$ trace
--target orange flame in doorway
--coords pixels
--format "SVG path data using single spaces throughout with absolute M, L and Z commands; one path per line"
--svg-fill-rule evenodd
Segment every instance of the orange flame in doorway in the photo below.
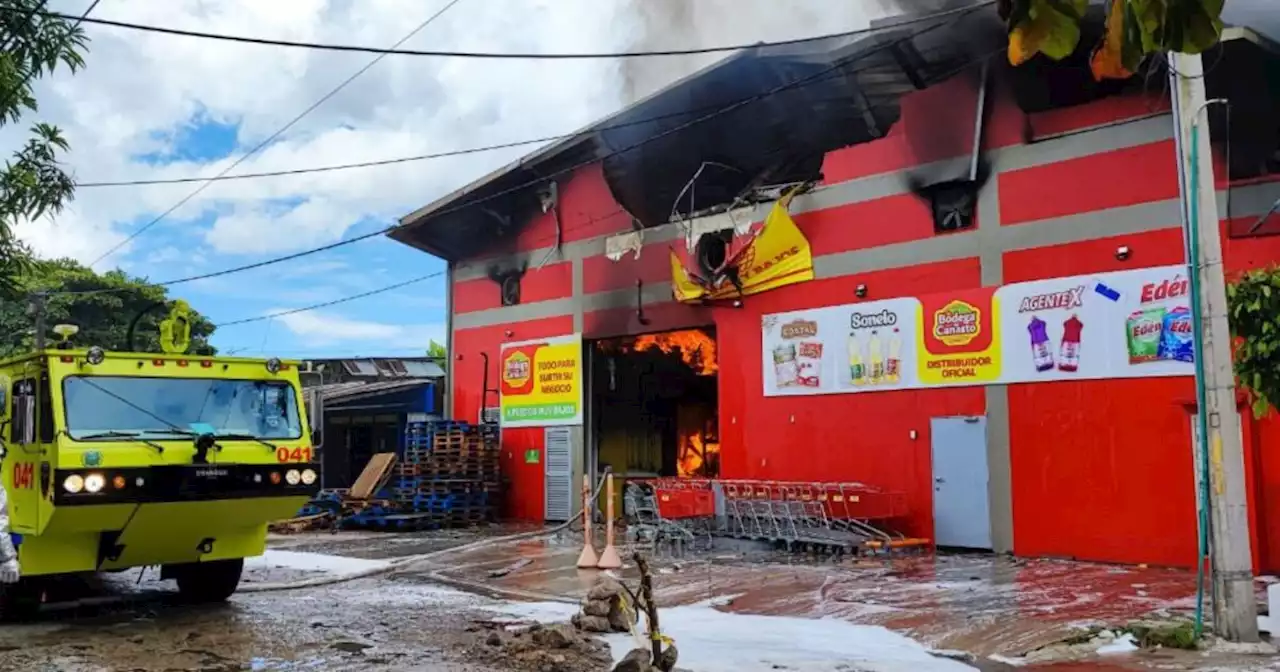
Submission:
M 718 443 L 704 442 L 702 432 L 694 432 L 681 437 L 680 452 L 677 463 L 677 474 L 681 477 L 713 477 L 718 475 L 718 459 L 720 448 Z
M 657 349 L 666 354 L 679 351 L 682 360 L 700 375 L 708 376 L 713 375 L 718 371 L 715 340 L 699 329 L 687 330 L 636 336 L 633 347 L 637 353 L 652 349 Z

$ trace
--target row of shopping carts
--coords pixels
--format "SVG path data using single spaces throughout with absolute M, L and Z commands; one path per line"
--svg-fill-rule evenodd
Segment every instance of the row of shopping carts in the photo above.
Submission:
M 624 510 L 628 525 L 628 541 L 636 545 L 652 547 L 665 542 L 681 548 L 721 536 L 772 543 L 794 550 L 800 547 L 837 553 L 876 553 L 928 547 L 930 541 L 906 536 L 894 530 L 910 512 L 906 494 L 857 483 L 837 483 L 669 478 L 629 481 L 624 491 Z

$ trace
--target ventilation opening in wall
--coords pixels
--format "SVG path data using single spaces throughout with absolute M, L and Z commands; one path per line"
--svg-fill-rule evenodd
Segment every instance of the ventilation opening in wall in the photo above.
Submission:
M 718 362 L 713 328 L 673 331 L 594 341 L 591 385 L 592 421 L 599 468 L 611 467 L 614 473 L 625 478 L 679 477 L 706 478 L 719 476 L 720 458 L 718 411 Z

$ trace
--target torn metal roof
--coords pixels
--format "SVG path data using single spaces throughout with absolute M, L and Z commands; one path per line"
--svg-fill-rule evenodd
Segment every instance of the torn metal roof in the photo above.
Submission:
M 899 118 L 901 96 L 942 82 L 1000 51 L 1006 41 L 1006 30 L 990 3 L 958 0 L 950 6 L 968 11 L 945 16 L 904 16 L 876 23 L 868 33 L 791 45 L 758 47 L 737 52 L 564 140 L 549 145 L 402 218 L 389 237 L 450 261 L 511 252 L 517 233 L 541 208 L 537 191 L 551 181 L 565 182 L 573 170 L 599 161 L 613 198 L 644 227 L 657 226 L 693 211 L 725 206 L 752 193 L 755 187 L 819 179 L 826 152 L 882 138 Z M 1104 7 L 1096 3 L 1085 23 L 1079 53 L 1059 63 L 1040 58 L 1016 69 L 995 58 L 1023 111 L 1033 112 L 1081 104 L 1134 86 L 1134 82 L 1094 82 L 1087 66 L 1088 55 L 1102 34 Z
M 461 259 L 500 250 L 539 207 L 536 188 L 553 179 L 565 179 L 572 168 L 603 160 L 606 178 L 618 202 L 647 226 L 664 224 L 686 183 L 705 160 L 731 167 L 698 185 L 698 203 L 731 197 L 754 180 L 778 181 L 816 174 L 826 151 L 883 136 L 898 117 L 897 101 L 902 94 L 945 80 L 975 58 L 976 46 L 1003 34 L 991 4 L 965 0 L 956 4 L 968 13 L 887 21 L 862 34 L 775 47 L 767 46 L 740 51 L 585 129 L 582 133 L 542 149 L 404 217 L 389 237 L 447 259 Z

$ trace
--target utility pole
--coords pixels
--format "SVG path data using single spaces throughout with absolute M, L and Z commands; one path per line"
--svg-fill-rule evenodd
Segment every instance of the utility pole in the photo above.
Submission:
M 35 350 L 40 351 L 44 350 L 46 344 L 45 303 L 46 297 L 44 293 L 39 292 L 32 295 L 30 307 L 34 323 L 34 344 Z
M 1196 366 L 1199 437 L 1198 461 L 1207 453 L 1208 500 L 1201 505 L 1208 506 L 1214 625 L 1218 634 L 1231 641 L 1257 642 L 1259 638 L 1253 581 L 1242 441 L 1236 399 L 1215 182 L 1206 108 L 1215 101 L 1206 101 L 1203 64 L 1200 56 L 1170 53 L 1169 58 L 1183 210 L 1183 229 L 1191 284 L 1197 288 L 1198 307 Z

